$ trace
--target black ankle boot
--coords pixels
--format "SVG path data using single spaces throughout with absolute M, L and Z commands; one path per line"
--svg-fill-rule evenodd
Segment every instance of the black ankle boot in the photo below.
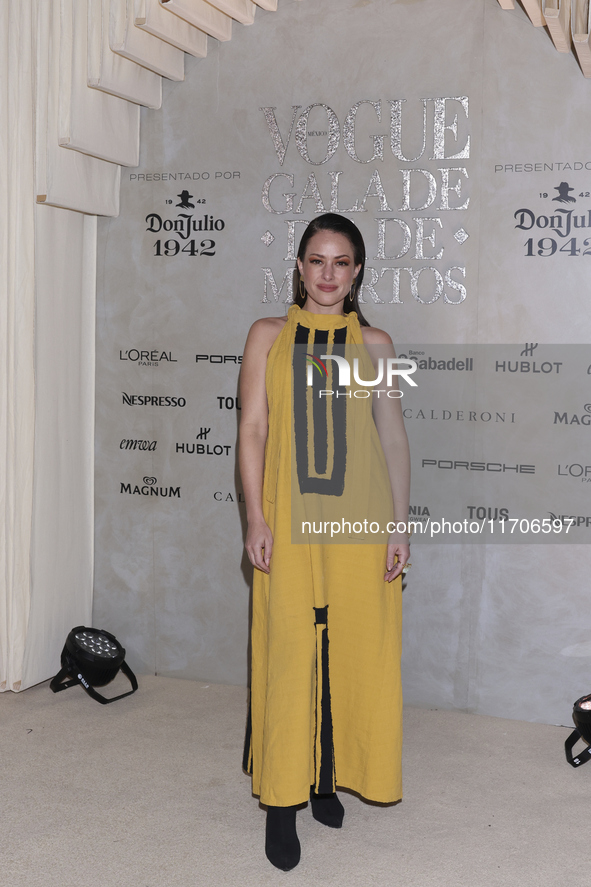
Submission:
M 268 859 L 277 868 L 284 871 L 288 871 L 296 867 L 300 860 L 300 843 L 296 831 L 296 806 L 281 807 L 275 806 L 268 806 L 267 810 L 265 851 Z
M 316 794 L 312 789 L 310 796 L 313 817 L 320 822 L 332 828 L 341 828 L 344 816 L 344 808 L 336 793 L 328 794 Z

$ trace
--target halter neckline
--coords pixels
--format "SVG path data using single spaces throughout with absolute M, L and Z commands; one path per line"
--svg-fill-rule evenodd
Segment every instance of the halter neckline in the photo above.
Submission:
M 350 322 L 358 320 L 357 313 L 353 312 L 346 314 L 320 314 L 311 312 L 301 308 L 296 305 L 292 305 L 288 311 L 288 315 L 297 315 L 297 320 L 313 328 L 331 330 L 347 326 Z

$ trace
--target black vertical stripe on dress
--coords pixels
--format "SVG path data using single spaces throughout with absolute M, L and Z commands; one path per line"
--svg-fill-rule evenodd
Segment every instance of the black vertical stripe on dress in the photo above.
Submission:
M 347 393 L 345 387 L 336 385 L 333 397 L 333 423 L 334 445 L 333 476 L 335 480 L 335 488 L 338 481 L 338 491 L 333 492 L 332 495 L 342 495 L 344 489 L 347 460 Z M 333 354 L 345 357 L 347 328 L 343 327 L 334 331 L 334 339 Z M 333 374 L 333 378 L 338 378 L 338 374 Z
M 306 381 L 307 377 L 307 365 L 306 356 L 310 330 L 298 323 L 295 333 L 292 364 L 293 374 L 293 414 L 296 455 L 296 465 L 300 489 L 302 493 L 308 491 L 304 488 L 308 479 L 308 458 L 307 451 L 308 429 L 307 391 Z
M 331 703 L 329 669 L 328 611 L 328 606 L 320 608 L 315 608 L 315 626 L 323 626 L 321 633 L 321 661 L 317 666 L 317 673 L 321 672 L 320 686 L 316 691 L 321 693 L 320 708 L 321 715 L 319 728 L 320 734 L 320 764 L 316 763 L 316 793 L 321 794 L 329 794 L 333 792 L 335 787 L 334 780 L 335 769 L 333 735 L 333 727 Z
M 243 764 L 242 764 L 244 771 L 250 775 L 253 773 L 252 746 L 252 708 L 250 692 L 249 690 L 249 700 L 244 748 L 243 759 Z

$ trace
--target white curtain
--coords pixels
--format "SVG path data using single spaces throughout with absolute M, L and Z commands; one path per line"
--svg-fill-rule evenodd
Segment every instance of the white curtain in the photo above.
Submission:
M 0 73 L 2 96 L 0 103 L 0 211 L 3 223 L 0 229 L 0 278 L 1 282 L 0 341 L 1 360 L 0 379 L 0 451 L 2 455 L 0 476 L 0 689 L 17 689 L 21 686 L 23 661 L 30 604 L 30 550 L 32 515 L 34 446 L 34 305 L 35 287 L 34 256 L 33 99 L 33 61 L 31 3 L 0 3 L 1 66 Z
M 47 72 L 37 72 L 39 40 L 47 50 L 50 34 L 41 27 L 44 0 L 0 3 L 0 78 L 2 97 L 0 104 L 0 209 L 3 221 L 0 237 L 0 455 L 0 690 L 19 690 L 45 679 L 59 670 L 59 652 L 71 627 L 90 620 L 92 584 L 92 528 L 94 328 L 96 217 L 36 204 L 35 174 L 36 74 L 47 77 Z

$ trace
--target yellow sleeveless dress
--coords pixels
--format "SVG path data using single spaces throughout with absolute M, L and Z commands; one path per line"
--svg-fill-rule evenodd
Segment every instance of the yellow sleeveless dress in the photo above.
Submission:
M 253 591 L 251 692 L 243 768 L 252 775 L 254 793 L 265 805 L 288 806 L 306 802 L 312 785 L 319 792 L 333 792 L 337 785 L 353 790 L 368 800 L 391 803 L 401 798 L 402 697 L 400 684 L 401 578 L 385 583 L 386 544 L 315 544 L 294 544 L 292 537 L 292 495 L 297 495 L 292 458 L 297 435 L 302 436 L 302 423 L 310 446 L 317 415 L 294 419 L 294 343 L 310 353 L 321 355 L 344 345 L 363 345 L 358 315 L 316 315 L 292 305 L 285 325 L 269 353 L 266 374 L 269 420 L 263 491 L 263 510 L 274 539 L 269 576 L 255 569 Z M 384 460 L 368 400 L 367 422 L 346 422 L 344 491 L 362 472 L 362 489 L 390 489 Z M 319 460 L 328 480 L 336 471 L 336 459 Z M 358 403 L 342 398 L 347 418 Z M 316 501 L 322 500 L 322 475 L 315 493 Z

